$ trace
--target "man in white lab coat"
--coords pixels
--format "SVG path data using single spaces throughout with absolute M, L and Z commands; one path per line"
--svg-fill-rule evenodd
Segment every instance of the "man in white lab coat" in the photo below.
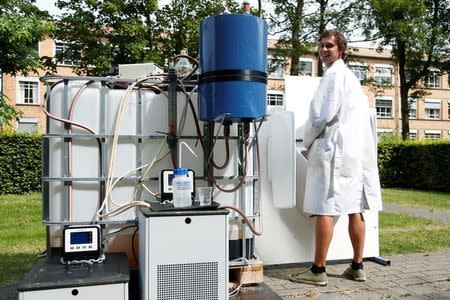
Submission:
M 316 238 L 314 263 L 309 271 L 292 274 L 289 278 L 293 281 L 318 285 L 326 285 L 328 281 L 325 269 L 327 252 L 333 235 L 333 216 L 349 215 L 349 233 L 354 253 L 352 264 L 345 272 L 347 276 L 357 281 L 366 281 L 366 276 L 362 265 L 365 233 L 365 224 L 362 212 L 369 209 L 381 210 L 382 206 L 376 154 L 376 138 L 371 127 L 371 121 L 368 101 L 356 76 L 348 69 L 343 61 L 347 47 L 346 40 L 340 32 L 333 30 L 323 32 L 319 40 L 319 54 L 326 70 L 310 106 L 309 118 L 305 126 L 304 145 L 308 150 L 304 207 L 304 212 L 316 216 Z

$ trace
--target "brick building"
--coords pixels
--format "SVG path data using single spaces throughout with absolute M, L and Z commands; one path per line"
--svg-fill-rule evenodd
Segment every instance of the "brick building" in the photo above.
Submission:
M 40 70 L 37 74 L 32 72 L 26 77 L 21 75 L 15 77 L 1 73 L 0 83 L 1 89 L 7 98 L 7 102 L 23 113 L 22 117 L 16 122 L 15 127 L 18 132 L 45 132 L 46 118 L 41 108 L 41 104 L 43 104 L 46 87 L 44 83 L 40 82 L 40 77 L 45 75 L 44 71 Z M 45 39 L 37 44 L 39 55 L 44 56 L 54 57 L 58 51 L 62 51 L 64 44 L 50 39 Z M 60 75 L 74 75 L 71 66 L 74 64 L 70 61 L 63 61 L 57 64 L 57 73 Z
M 351 51 L 352 59 L 348 64 L 358 78 L 363 82 L 370 78 L 379 83 L 385 83 L 391 86 L 375 93 L 371 85 L 362 85 L 369 98 L 370 106 L 375 108 L 377 113 L 377 131 L 381 134 L 386 133 L 401 134 L 401 114 L 398 66 L 393 63 L 391 55 L 389 51 L 378 52 L 374 49 L 364 48 L 356 48 Z M 433 70 L 432 75 L 425 77 L 426 95 L 422 100 L 412 103 L 410 114 L 410 138 L 415 139 L 429 138 L 434 139 L 450 139 L 450 78 L 448 74 L 443 74 L 438 70 Z M 268 98 L 269 104 L 283 106 L 283 94 L 285 69 L 279 67 L 269 74 Z M 300 75 L 307 76 L 317 76 L 318 57 L 313 54 L 308 54 L 300 59 L 301 63 Z M 277 40 L 269 40 L 269 66 L 275 59 L 270 54 Z
M 393 64 L 390 52 L 378 52 L 373 49 L 359 48 L 355 51 L 352 51 L 353 59 L 348 65 L 363 82 L 368 78 L 372 78 L 377 82 L 389 83 L 391 87 L 385 89 L 380 93 L 375 94 L 369 85 L 363 86 L 370 100 L 370 105 L 376 109 L 378 117 L 378 133 L 401 133 L 401 124 L 399 80 L 397 66 Z M 410 132 L 411 138 L 421 139 L 426 138 L 435 138 L 450 139 L 450 80 L 448 74 L 441 74 L 438 70 L 434 70 L 432 74 L 425 79 L 427 95 L 422 99 L 411 105 L 410 120 Z M 44 75 L 44 71 L 26 77 L 20 76 L 14 77 L 4 74 L 0 78 L 2 91 L 8 98 L 8 102 L 24 113 L 15 126 L 17 131 L 24 132 L 34 131 L 45 132 L 45 116 L 40 107 L 43 102 L 46 89 L 45 85 L 39 81 L 39 77 Z M 269 73 L 268 96 L 268 104 L 273 105 L 284 106 L 284 78 L 286 71 L 280 67 Z M 317 68 L 318 58 L 313 54 L 309 54 L 301 58 L 301 70 L 299 75 L 308 76 L 317 76 L 318 72 Z M 64 44 L 50 39 L 46 39 L 38 44 L 40 55 L 53 57 L 58 51 L 63 51 Z M 61 75 L 71 75 L 73 62 L 64 60 L 58 63 L 57 73 Z M 269 50 L 268 65 L 274 64 L 274 58 L 270 55 L 274 48 L 275 40 L 269 40 Z

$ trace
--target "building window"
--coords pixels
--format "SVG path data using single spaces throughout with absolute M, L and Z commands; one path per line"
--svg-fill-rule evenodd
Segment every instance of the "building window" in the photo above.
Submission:
M 284 63 L 283 59 L 279 59 L 270 57 L 268 59 L 268 77 L 273 78 L 283 78 L 284 76 Z
M 378 65 L 376 66 L 375 67 L 375 82 L 378 84 L 392 84 L 392 67 L 389 65 Z
M 425 105 L 424 103 L 425 109 L 425 118 L 428 119 L 440 119 L 440 109 L 441 105 L 440 100 L 425 100 Z
M 19 89 L 18 87 L 17 102 L 19 104 L 39 104 L 39 92 L 38 94 L 39 86 L 39 82 L 37 78 L 36 79 L 32 78 L 20 78 L 18 79 L 18 83 Z
M 74 65 L 74 62 L 72 60 L 68 59 L 66 59 L 68 50 L 68 44 L 64 42 L 58 41 L 56 42 L 55 43 L 55 56 L 57 60 L 57 63 L 61 65 L 66 65 L 70 66 Z
M 409 138 L 412 140 L 416 140 L 417 138 L 417 130 L 415 129 L 410 129 L 409 134 Z
M 362 84 L 363 83 L 367 81 L 368 68 L 367 64 L 360 63 L 356 62 L 353 62 L 349 64 L 349 67 Z
M 412 119 L 416 119 L 417 117 L 417 100 L 415 99 L 413 99 L 409 101 L 409 118 Z
M 440 71 L 436 69 L 431 69 L 425 77 L 425 86 L 428 88 L 440 88 L 440 84 L 441 78 Z
M 380 98 L 376 98 L 375 101 L 376 112 L 377 116 L 382 117 L 392 117 L 392 98 L 386 97 L 382 97 Z
M 283 102 L 284 96 L 282 92 L 272 91 L 268 91 L 267 98 L 267 104 L 271 106 L 283 106 L 284 104 Z
M 23 133 L 33 133 L 38 131 L 38 119 L 34 118 L 21 118 L 18 122 L 17 131 Z
M 441 132 L 436 130 L 425 130 L 425 138 L 428 139 L 440 139 L 441 137 Z
M 301 59 L 299 63 L 299 74 L 297 75 L 304 76 L 312 76 L 312 60 L 305 60 Z
M 378 140 L 384 137 L 388 136 L 392 136 L 394 132 L 393 129 L 385 128 L 377 128 L 376 133 L 377 131 L 377 138 Z
M 447 103 L 448 109 L 448 119 L 450 119 L 450 100 L 448 100 L 448 105 Z

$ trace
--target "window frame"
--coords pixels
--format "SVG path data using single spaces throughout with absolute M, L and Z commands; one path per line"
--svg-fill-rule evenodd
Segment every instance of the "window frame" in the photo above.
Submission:
M 70 43 L 60 40 L 54 40 L 54 59 L 55 63 L 59 66 L 75 66 L 75 62 L 71 60 L 65 59 L 64 58 L 62 62 L 58 61 L 56 57 L 57 53 L 58 44 L 62 45 L 62 50 L 64 53 L 64 48 Z
M 349 67 L 350 69 L 355 75 L 359 80 L 361 84 L 365 83 L 367 81 L 368 77 L 368 73 L 369 67 L 367 63 L 363 62 L 349 62 Z M 364 79 L 362 79 L 356 74 L 361 74 L 364 69 L 365 74 L 364 75 Z M 354 69 L 352 68 L 356 68 L 356 70 Z M 354 72 L 357 71 L 357 73 Z
M 409 119 L 417 119 L 417 99 L 409 99 L 408 102 L 410 103 L 409 108 Z M 414 116 L 411 116 L 411 112 L 414 111 Z M 414 106 L 414 110 L 413 108 Z
M 447 111 L 448 116 L 447 114 L 447 119 L 449 119 L 450 121 L 450 99 L 448 100 L 447 101 L 447 107 L 448 113 Z
M 28 77 L 18 76 L 16 79 L 16 104 L 19 105 L 24 105 L 35 106 L 40 104 L 40 83 L 39 78 L 35 77 Z M 37 85 L 36 90 L 36 96 L 35 98 L 36 102 L 30 103 L 26 103 L 24 98 L 22 94 L 22 91 L 21 84 L 23 82 L 33 83 Z
M 427 139 L 433 139 L 433 140 L 437 139 L 441 139 L 442 137 L 442 132 L 439 130 L 424 130 L 424 138 Z M 435 137 L 432 136 L 435 135 L 439 135 Z
M 380 96 L 375 98 L 375 109 L 377 118 L 392 118 L 394 117 L 393 108 L 393 97 L 389 96 Z M 390 115 L 383 115 L 379 114 L 377 102 L 378 100 L 385 101 L 390 101 L 391 105 L 390 106 Z M 383 106 L 379 108 L 383 108 L 385 106 Z
M 392 85 L 393 81 L 393 66 L 388 64 L 375 64 L 374 67 L 374 79 L 375 83 L 383 85 L 382 84 Z M 387 79 L 385 83 L 383 79 L 384 78 L 388 78 L 384 76 L 383 77 L 377 76 L 377 70 L 379 69 L 389 69 L 390 71 L 390 76 L 388 81 Z
M 267 104 L 268 106 L 277 107 L 285 107 L 285 96 L 284 92 L 276 90 L 268 90 L 267 93 Z M 281 100 L 277 99 L 274 99 L 272 100 L 268 98 L 272 95 L 277 96 L 281 96 Z M 281 105 L 279 104 L 270 104 L 270 101 L 274 101 L 277 102 L 281 101 Z
M 425 119 L 432 120 L 440 120 L 442 119 L 442 115 L 441 108 L 442 110 L 441 104 L 441 100 L 439 99 L 425 99 L 424 102 L 424 107 Z M 435 114 L 431 114 L 431 110 L 437 110 L 436 108 L 428 107 L 427 108 L 427 104 L 439 104 L 438 114 L 437 117 L 433 117 L 434 115 Z
M 430 68 L 430 69 L 424 79 L 424 84 L 427 89 L 437 89 L 441 88 L 441 78 L 442 78 L 440 70 L 435 68 Z M 433 84 L 430 84 L 429 81 L 430 78 L 433 78 Z M 437 81 L 436 79 L 437 77 Z
M 39 118 L 30 118 L 24 117 L 26 118 L 20 118 L 17 122 L 17 132 L 26 133 L 30 133 L 39 132 Z M 20 130 L 20 124 L 34 124 L 36 128 L 35 129 L 34 131 L 26 131 Z
M 300 58 L 299 60 L 299 71 L 298 76 L 307 76 L 312 77 L 314 73 L 313 71 L 314 67 L 313 66 L 314 60 L 311 58 Z M 301 67 L 300 64 L 302 63 L 310 63 L 311 65 L 311 67 L 310 74 L 303 74 L 301 69 L 300 68 Z
M 376 131 L 377 141 L 384 136 L 391 135 L 395 134 L 394 133 L 394 129 L 390 128 L 377 128 Z

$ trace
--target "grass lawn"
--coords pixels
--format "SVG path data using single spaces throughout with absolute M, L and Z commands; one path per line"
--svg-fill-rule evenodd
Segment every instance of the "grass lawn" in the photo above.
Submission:
M 379 216 L 380 230 L 380 255 L 387 255 L 413 253 L 419 253 L 435 251 L 446 249 L 450 249 L 450 225 L 440 223 L 436 223 L 427 219 L 398 214 L 382 212 Z
M 38 254 L 45 250 L 45 227 L 41 221 L 41 197 L 39 193 L 25 195 L 0 195 L 0 285 L 20 281 L 36 261 Z M 443 249 L 450 249 L 450 225 L 435 223 L 426 219 L 382 212 L 380 216 L 380 253 L 385 256 L 396 254 L 413 253 L 437 251 Z M 385 189 L 383 194 L 394 192 L 399 194 L 398 198 L 414 198 L 407 195 L 418 193 L 422 196 L 417 199 L 430 199 L 434 193 L 392 189 Z M 441 194 L 437 193 L 440 199 L 450 199 L 450 194 Z
M 435 192 L 429 191 L 421 191 L 408 189 L 392 188 L 383 188 L 382 191 L 383 201 L 390 203 L 397 204 L 404 204 L 417 207 L 422 207 L 431 209 L 435 209 L 446 210 L 450 211 L 450 193 Z
M 36 260 L 38 254 L 45 250 L 45 227 L 42 223 L 41 208 L 41 195 L 38 193 L 25 195 L 0 195 L 0 284 L 19 281 L 32 266 Z

